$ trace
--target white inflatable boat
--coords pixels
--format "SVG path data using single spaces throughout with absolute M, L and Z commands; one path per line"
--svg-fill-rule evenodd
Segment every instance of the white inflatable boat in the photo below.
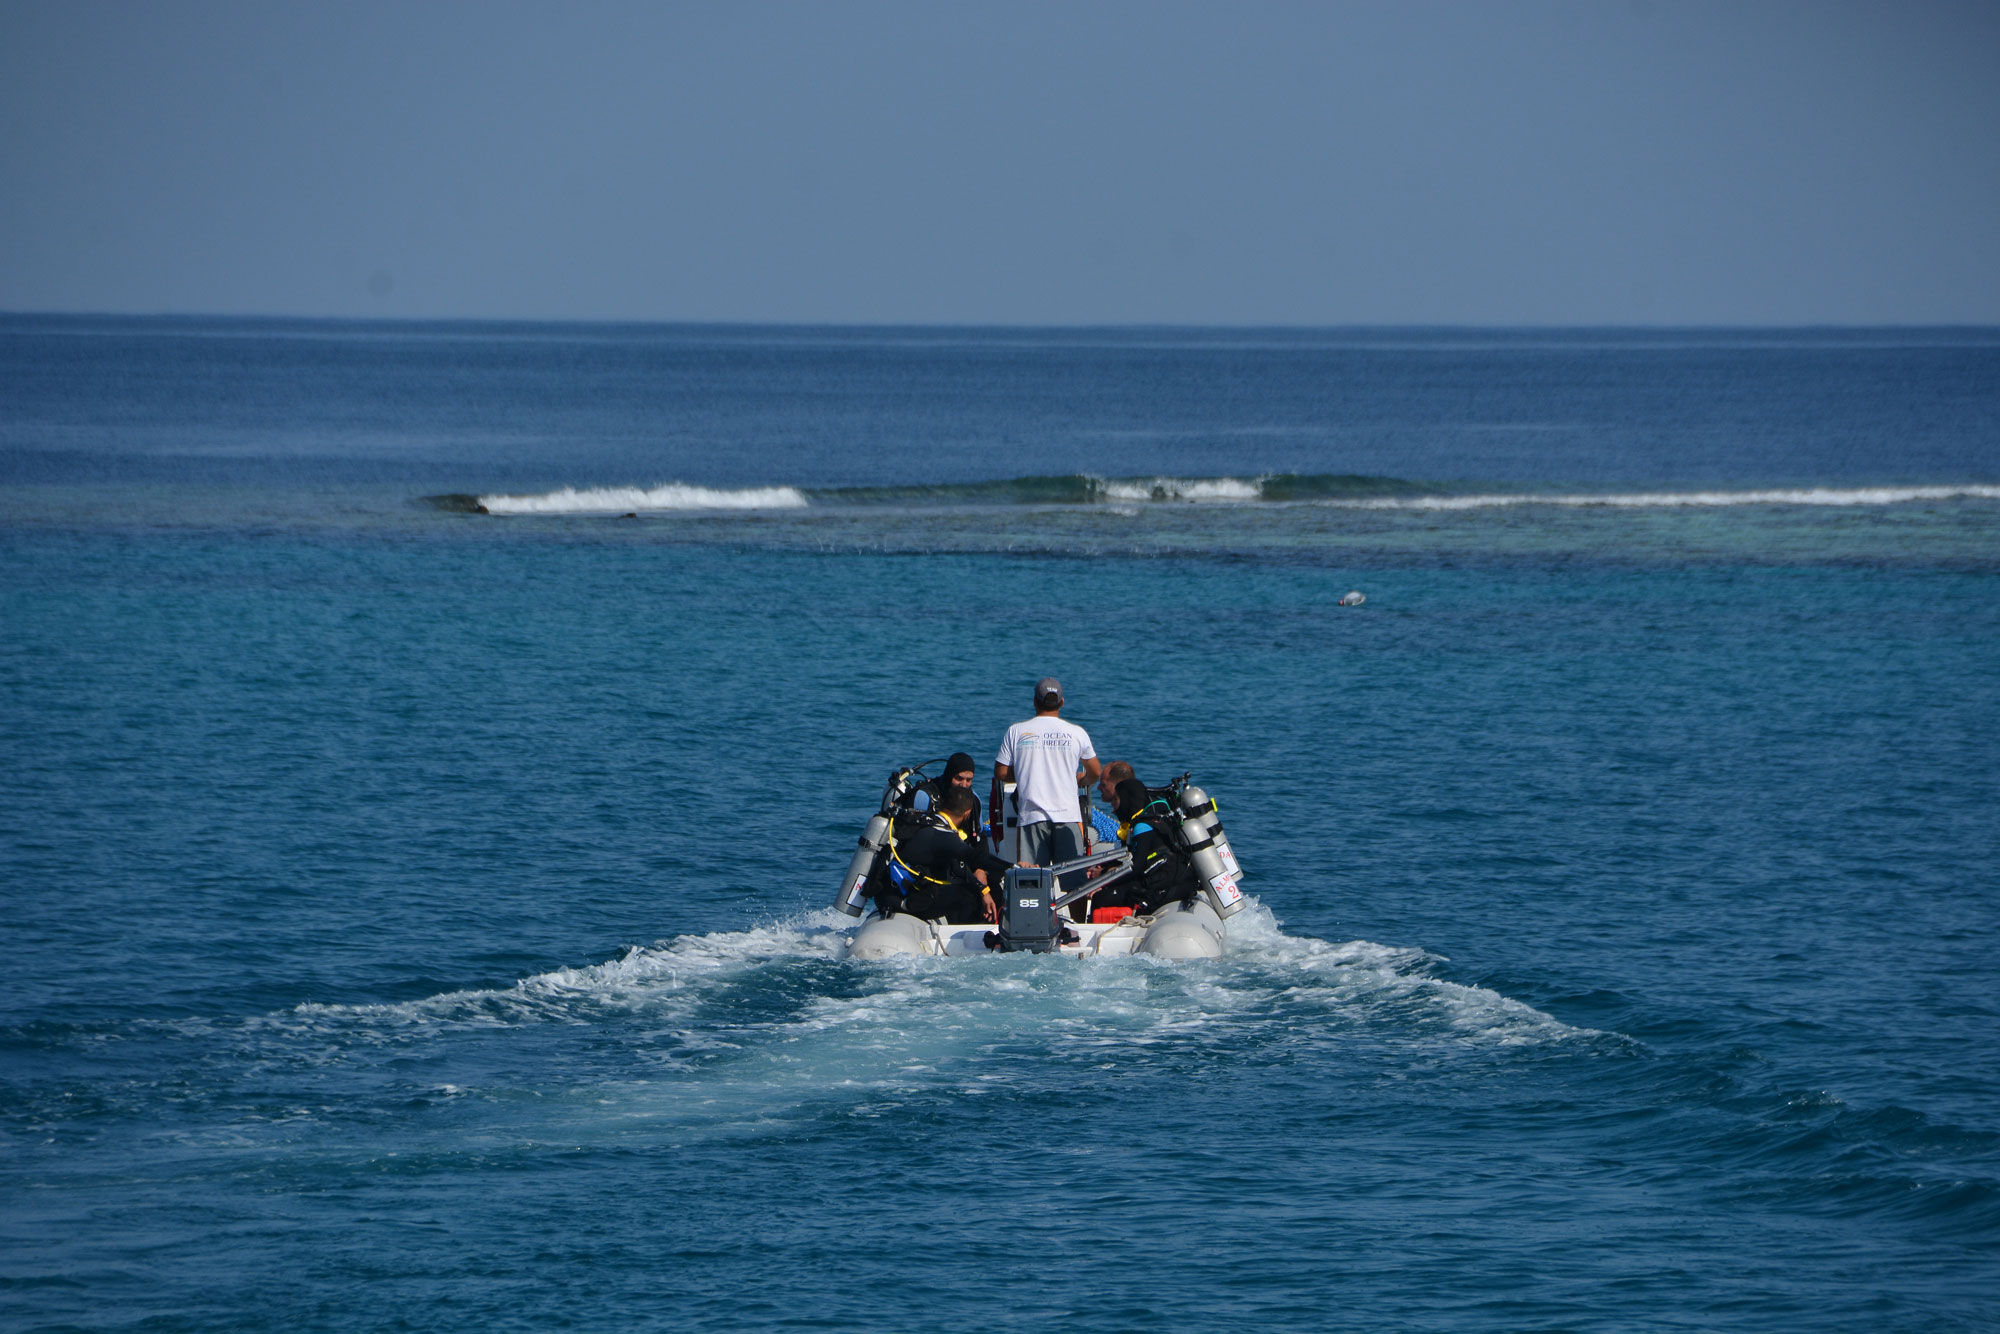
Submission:
M 894 844 L 897 816 L 908 809 L 924 765 L 892 773 L 877 814 L 868 821 L 835 905 L 850 916 L 867 915 L 848 944 L 849 958 L 882 959 L 899 955 L 952 957 L 999 952 L 1058 953 L 1078 958 L 1143 954 L 1176 959 L 1220 958 L 1227 944 L 1225 919 L 1243 907 L 1242 876 L 1213 800 L 1186 775 L 1155 794 L 1166 799 L 1176 818 L 1157 822 L 1200 880 L 1199 895 L 1143 915 L 1127 915 L 1111 921 L 1071 920 L 1087 915 L 1091 897 L 1132 875 L 1130 854 L 1114 843 L 1078 860 L 1051 867 L 1016 867 L 1007 871 L 997 891 L 999 922 L 954 922 L 925 919 L 906 912 L 868 912 L 867 904 L 882 885 L 881 873 Z M 1018 837 L 1012 784 L 1006 784 L 984 836 L 996 855 L 1010 862 L 1015 857 Z
M 1219 958 L 1225 951 L 1226 929 L 1223 920 L 1203 898 L 1188 903 L 1171 905 L 1150 916 L 1128 916 L 1115 923 L 1071 922 L 1064 924 L 1073 940 L 1064 941 L 1060 932 L 1051 951 L 1074 957 L 1118 956 L 1144 954 L 1173 959 Z M 1001 947 L 994 924 L 930 921 L 905 913 L 870 914 L 848 943 L 848 957 L 859 959 L 881 959 L 899 955 L 955 957 L 986 954 Z

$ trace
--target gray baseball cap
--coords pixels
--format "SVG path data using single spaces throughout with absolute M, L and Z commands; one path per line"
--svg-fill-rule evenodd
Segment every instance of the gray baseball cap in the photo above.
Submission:
M 1044 677 L 1037 681 L 1034 690 L 1034 697 L 1038 700 L 1051 695 L 1061 698 L 1063 694 L 1061 684 L 1055 677 Z

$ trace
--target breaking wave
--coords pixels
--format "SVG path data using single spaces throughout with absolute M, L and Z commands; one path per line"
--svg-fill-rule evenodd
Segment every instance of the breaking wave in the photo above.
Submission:
M 1882 506 L 1915 502 L 1963 499 L 2000 499 L 2000 486 L 1991 485 L 1772 489 L 1768 490 L 1610 493 L 1606 494 L 1481 494 L 1367 498 L 1326 503 L 1369 509 L 1465 510 L 1509 506 L 1540 506 L 1634 508 L 1760 506 Z
M 773 486 L 720 489 L 672 482 L 651 487 L 566 488 L 534 495 L 456 493 L 423 497 L 425 503 L 448 512 L 499 514 L 613 514 L 676 511 L 794 510 L 805 507 L 856 507 L 949 508 L 971 506 L 1128 504 L 1135 503 L 1227 503 L 1423 495 L 1437 488 L 1391 478 L 1350 475 L 1295 475 L 1193 478 L 1164 476 L 1105 478 L 1083 473 L 942 484 L 822 487 Z
M 1240 502 L 1264 499 L 1260 481 L 1224 477 L 1213 479 L 1189 479 L 1161 478 L 1105 481 L 1101 486 L 1102 498 L 1109 501 L 1128 502 L 1173 500 L 1191 502 L 1213 501 Z
M 440 506 L 493 514 L 610 514 L 646 511 L 790 509 L 806 507 L 807 499 L 799 489 L 787 486 L 728 489 L 670 483 L 648 488 L 567 488 L 536 495 L 485 495 L 477 497 L 440 497 L 433 500 L 472 501 L 470 506 Z
M 1029 476 L 988 481 L 899 486 L 858 486 L 806 489 L 806 494 L 813 504 L 860 506 L 879 505 L 928 506 L 1248 503 L 1307 499 L 1412 496 L 1436 491 L 1437 487 L 1396 478 L 1351 474 L 1270 474 L 1255 476 L 1184 477 L 1160 475 L 1110 478 L 1083 473 Z
M 1165 504 L 1224 505 L 1303 503 L 1336 508 L 1445 511 L 1537 506 L 1580 508 L 1672 508 L 1742 506 L 1881 506 L 1933 501 L 2000 499 L 2000 485 L 1971 483 L 1950 485 L 1671 490 L 1583 493 L 1556 491 L 1468 491 L 1444 485 L 1368 475 L 1283 473 L 1252 476 L 1104 478 L 1086 474 L 1031 476 L 990 481 L 896 486 L 805 487 L 790 485 L 720 488 L 674 482 L 648 487 L 565 488 L 531 495 L 453 493 L 422 498 L 432 507 L 449 512 L 501 515 L 616 515 L 648 513 L 878 507 L 927 508 Z

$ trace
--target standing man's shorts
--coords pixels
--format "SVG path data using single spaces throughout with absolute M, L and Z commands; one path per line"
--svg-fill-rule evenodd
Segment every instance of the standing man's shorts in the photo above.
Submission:
M 1046 866 L 1077 859 L 1083 856 L 1077 825 L 1047 821 L 1019 826 L 1021 859 L 1033 865 Z

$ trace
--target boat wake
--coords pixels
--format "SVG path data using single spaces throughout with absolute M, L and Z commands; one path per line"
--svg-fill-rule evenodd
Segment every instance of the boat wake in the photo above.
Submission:
M 462 990 L 395 1004 L 303 1005 L 265 1019 L 269 1026 L 390 1043 L 454 1030 L 636 1020 L 661 1033 L 670 1028 L 708 1050 L 724 1035 L 866 1031 L 878 1042 L 922 1044 L 939 1032 L 1045 1034 L 1052 1044 L 1075 1038 L 1119 1044 L 1222 1040 L 1259 1026 L 1305 1020 L 1417 1043 L 1522 1045 L 1596 1036 L 1491 990 L 1439 978 L 1441 959 L 1420 949 L 1286 935 L 1268 909 L 1253 901 L 1229 923 L 1229 953 L 1221 960 L 1188 963 L 1140 957 L 1088 961 L 1020 954 L 958 959 L 902 958 L 869 963 L 844 958 L 852 920 L 829 909 L 741 931 L 685 936 L 629 949 L 614 960 L 526 977 L 507 987 Z
M 1509 1050 L 1626 1044 L 1626 1039 L 1572 1027 L 1513 998 L 1437 976 L 1442 960 L 1419 949 L 1291 936 L 1255 901 L 1229 921 L 1229 955 L 1192 963 L 1139 956 L 1085 960 L 1028 954 L 859 961 L 844 957 L 852 921 L 829 909 L 740 931 L 675 937 L 591 966 L 551 970 L 501 987 L 461 990 L 395 1004 L 305 1005 L 263 1017 L 246 1036 L 264 1065 L 359 1067 L 408 1089 L 413 1103 L 448 1104 L 474 1124 L 593 1139 L 659 1132 L 697 1138 L 794 1131 L 826 1117 L 869 1119 L 997 1095 L 1059 1100 L 1107 1078 L 1201 1078 L 1245 1060 L 1329 1060 L 1392 1069 L 1497 1059 Z M 534 1083 L 536 1112 L 523 1107 L 517 1084 Z

